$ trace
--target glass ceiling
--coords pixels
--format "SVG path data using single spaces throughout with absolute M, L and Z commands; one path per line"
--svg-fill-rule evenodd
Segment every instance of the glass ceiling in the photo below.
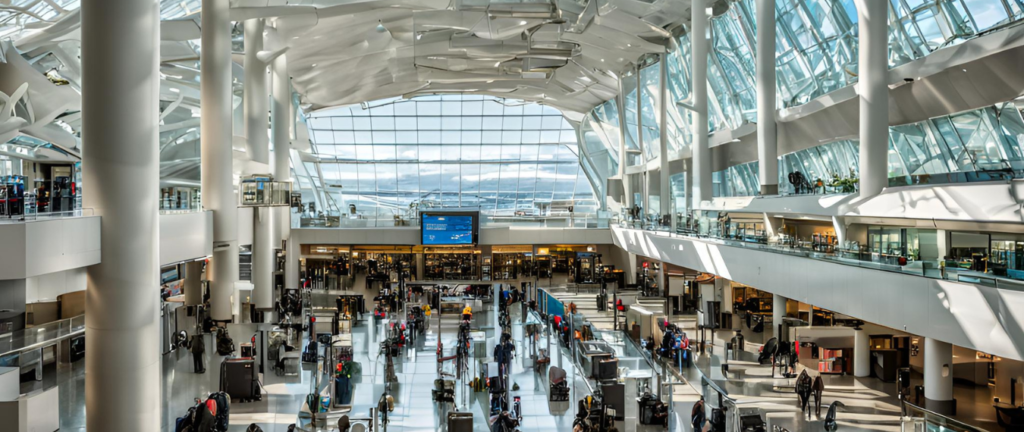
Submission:
M 854 0 L 777 0 L 776 5 L 777 29 L 776 61 L 779 109 L 798 106 L 825 94 L 851 85 L 857 82 L 857 14 Z M 926 56 L 935 51 L 999 29 L 1024 19 L 1024 0 L 889 0 L 889 67 L 895 67 Z M 709 107 L 709 132 L 731 129 L 756 122 L 755 48 L 756 42 L 755 0 L 738 0 L 723 14 L 710 20 L 713 37 L 708 67 Z M 892 129 L 890 173 L 893 178 L 946 173 L 1018 170 L 1017 139 L 1008 133 L 979 135 L 967 140 L 934 124 L 942 120 L 935 120 Z M 640 113 L 637 112 L 637 76 L 628 74 L 622 79 L 628 165 L 638 165 L 658 157 L 658 138 L 661 131 L 658 109 L 659 65 L 653 64 L 640 71 Z M 690 35 L 682 34 L 667 55 L 668 88 L 672 98 L 666 106 L 669 155 L 672 160 L 689 155 L 691 135 L 691 114 L 673 102 L 687 100 L 690 93 Z M 582 124 L 584 139 L 600 178 L 616 174 L 619 120 L 614 100 L 592 110 Z M 718 173 L 716 195 L 756 195 L 756 161 Z M 787 164 L 791 160 L 804 167 L 815 165 L 806 156 L 836 162 L 841 159 L 824 157 L 833 147 L 847 153 L 856 147 L 855 141 L 824 148 L 813 147 L 798 155 L 787 155 L 780 177 L 798 166 Z M 943 117 L 948 119 L 1001 118 L 987 113 L 1008 112 L 1006 124 L 1015 125 L 1021 110 L 996 107 Z M 846 175 L 857 164 L 855 150 L 848 163 L 817 163 L 821 176 Z M 944 143 L 952 156 L 920 162 L 918 153 L 931 155 L 935 150 L 916 150 L 927 142 Z M 973 147 L 967 156 L 957 156 L 960 140 L 964 148 Z M 637 143 L 639 133 L 644 144 L 642 159 Z M 998 130 L 981 120 L 979 129 Z M 643 131 L 637 131 L 637 116 L 642 119 Z M 973 156 L 971 163 L 957 162 Z
M 536 104 L 477 95 L 422 96 L 411 100 L 391 99 L 313 113 L 307 120 L 316 162 L 306 162 L 304 168 L 311 175 L 313 186 L 331 211 L 346 211 L 352 203 L 360 214 L 387 217 L 415 206 L 421 208 L 479 207 L 483 213 L 492 215 L 541 214 L 537 207 L 549 207 L 551 213 L 565 212 L 570 204 L 576 213 L 593 213 L 598 206 L 593 187 L 582 168 L 576 132 L 557 109 Z

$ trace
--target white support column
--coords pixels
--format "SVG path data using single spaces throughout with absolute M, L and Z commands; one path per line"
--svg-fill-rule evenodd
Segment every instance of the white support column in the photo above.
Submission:
M 691 0 L 691 60 L 693 105 L 694 110 L 692 130 L 694 135 L 692 142 L 692 162 L 694 173 L 691 189 L 693 193 L 693 203 L 695 207 L 700 206 L 701 202 L 712 198 L 712 186 L 711 153 L 709 147 L 708 128 L 707 69 L 708 62 L 709 42 L 707 33 L 708 29 L 707 0 Z
M 89 267 L 86 295 L 86 361 L 85 390 L 87 430 L 93 432 L 121 432 L 156 431 L 161 429 L 161 368 L 159 324 L 159 223 L 159 68 L 160 26 L 159 3 L 154 0 L 104 0 L 83 2 L 81 6 L 81 52 L 83 81 L 82 100 L 83 181 L 90 186 L 83 203 L 101 217 L 102 263 Z M 125 409 L 125 401 L 131 401 L 131 409 Z
M 267 64 L 258 58 L 258 53 L 264 49 L 264 22 L 260 19 L 251 19 L 244 22 L 245 52 L 244 100 L 247 141 L 247 151 L 254 162 L 269 164 L 268 113 Z M 278 212 L 278 208 L 253 208 L 252 276 L 253 288 L 252 302 L 257 309 L 272 309 L 274 300 L 273 274 L 275 267 L 274 250 L 280 245 L 275 239 L 275 216 Z
M 204 261 L 201 260 L 197 261 L 192 261 L 185 264 L 185 276 L 183 286 L 186 306 L 196 306 L 202 304 L 202 277 Z
M 228 321 L 232 319 L 232 308 L 231 301 L 239 275 L 237 229 L 237 202 L 233 184 L 232 125 L 231 26 L 228 0 L 203 0 L 202 10 L 201 95 L 202 110 L 201 115 L 201 178 L 203 207 L 214 212 L 214 253 L 208 273 L 210 288 L 211 318 L 218 321 Z
M 925 408 L 942 414 L 951 415 L 956 413 L 956 405 L 953 395 L 953 348 L 951 344 L 931 338 L 926 337 L 924 343 L 924 376 Z
M 757 0 L 756 7 L 757 36 L 756 70 L 757 90 L 757 130 L 760 191 L 762 195 L 778 195 L 778 164 L 777 131 L 775 114 L 776 106 L 776 35 L 775 0 Z
M 854 355 L 853 364 L 855 377 L 869 377 L 871 373 L 870 354 L 870 338 L 864 329 L 856 329 L 854 333 Z
M 257 309 L 272 309 L 274 302 L 273 293 L 274 249 L 273 240 L 274 234 L 273 213 L 277 208 L 267 207 L 255 207 L 253 211 L 253 225 L 254 229 L 253 238 L 252 269 L 253 295 L 252 301 Z
M 246 138 L 246 150 L 251 160 L 265 164 L 269 163 L 268 126 L 267 106 L 268 102 L 267 73 L 266 63 L 258 59 L 258 53 L 263 50 L 264 42 L 264 23 L 262 19 L 251 19 L 244 22 L 244 80 L 243 97 Z
M 636 121 L 637 135 L 637 144 L 640 150 L 640 160 L 642 169 L 641 182 L 641 201 L 642 217 L 646 222 L 646 216 L 650 214 L 649 203 L 648 168 L 646 151 L 643 136 L 642 99 L 642 90 L 641 69 L 638 63 L 636 70 L 636 88 L 637 94 L 635 107 L 637 115 Z
M 768 243 L 774 243 L 778 241 L 782 221 L 778 218 L 773 217 L 768 213 L 762 213 L 766 235 Z
M 786 316 L 786 306 L 788 299 L 780 295 L 773 294 L 772 325 L 772 334 L 780 341 L 784 340 L 788 341 L 789 339 L 788 335 L 780 335 L 779 332 Z
M 272 101 L 271 108 L 271 126 L 274 152 L 273 171 L 276 181 L 291 181 L 290 156 L 291 130 L 293 123 L 291 116 L 291 101 L 292 89 L 288 70 L 286 54 L 281 54 L 271 62 Z M 290 208 L 286 207 L 276 209 L 278 221 L 277 233 L 275 236 L 277 243 L 290 237 Z M 274 48 L 279 49 L 282 45 L 281 41 L 276 41 Z M 289 261 L 296 258 L 297 257 L 289 257 Z
M 693 198 L 694 194 L 694 166 L 692 156 L 691 159 L 686 160 L 684 163 L 685 168 L 684 173 L 684 181 L 686 190 L 685 193 L 685 207 L 688 212 L 692 212 L 694 208 L 694 202 Z
M 883 1 L 869 0 L 857 0 L 859 35 L 859 80 L 857 86 L 860 97 L 859 154 L 859 184 L 861 197 L 878 195 L 888 185 L 888 140 L 889 136 L 888 79 L 888 3 Z
M 286 258 L 285 269 L 284 288 L 299 288 L 300 284 L 299 275 L 300 246 L 297 242 L 297 239 L 289 235 L 288 239 L 286 241 Z
M 670 215 L 670 232 L 674 234 L 676 226 L 676 219 L 672 213 L 672 190 L 670 180 L 670 175 L 667 124 L 667 112 L 669 100 L 667 63 L 668 59 L 668 53 L 661 54 L 660 65 L 659 111 L 660 123 L 660 169 L 659 173 L 660 177 L 660 215 Z
M 627 139 L 627 131 L 625 119 L 625 95 L 621 77 L 618 81 L 619 85 L 619 94 L 616 98 L 619 122 L 619 135 L 620 141 L 618 173 L 623 185 L 624 196 L 623 205 L 628 209 L 632 207 L 634 203 L 631 184 L 626 173 L 626 168 L 628 164 Z
M 848 226 L 846 222 L 846 218 L 841 216 L 832 216 L 832 221 L 834 229 L 836 233 L 837 240 L 839 248 L 845 248 L 844 244 L 848 238 Z

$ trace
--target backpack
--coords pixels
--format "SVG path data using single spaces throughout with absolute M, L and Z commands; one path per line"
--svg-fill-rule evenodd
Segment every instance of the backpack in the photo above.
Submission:
M 219 334 L 216 344 L 216 348 L 219 355 L 225 356 L 233 354 L 235 350 L 235 346 L 233 340 L 230 336 L 226 330 L 222 330 Z
M 214 401 L 217 405 L 217 409 L 215 421 L 215 429 L 219 431 L 227 431 L 228 429 L 230 406 L 230 397 L 224 392 L 217 392 L 211 394 L 209 399 Z
M 258 426 L 257 424 L 253 423 L 254 424 L 250 424 L 246 430 L 246 432 L 263 432 L 263 429 Z
M 318 358 L 318 345 L 317 341 L 313 340 L 308 343 L 308 344 L 302 354 L 301 357 L 302 362 L 309 363 L 316 363 Z
M 194 421 L 196 408 L 194 407 L 190 407 L 184 416 L 180 417 L 176 419 L 175 428 L 174 432 L 183 432 L 190 431 Z

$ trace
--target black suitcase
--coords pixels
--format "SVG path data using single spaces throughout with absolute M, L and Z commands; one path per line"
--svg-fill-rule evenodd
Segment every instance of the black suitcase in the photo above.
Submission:
M 448 432 L 473 432 L 473 416 L 471 412 L 449 412 L 447 420 L 447 428 Z
M 218 392 L 210 395 L 209 399 L 211 399 L 215 401 L 217 405 L 217 412 L 214 424 L 215 430 L 222 432 L 227 432 L 229 425 L 230 406 L 229 397 L 225 392 Z
M 261 400 L 261 393 L 258 378 L 257 370 L 254 359 L 226 359 L 222 362 L 221 369 L 221 381 L 220 390 L 230 396 L 232 400 L 236 400 L 241 402 Z
M 301 356 L 302 362 L 307 363 L 316 363 L 318 358 L 319 353 L 317 341 L 314 340 L 309 342 L 306 347 Z

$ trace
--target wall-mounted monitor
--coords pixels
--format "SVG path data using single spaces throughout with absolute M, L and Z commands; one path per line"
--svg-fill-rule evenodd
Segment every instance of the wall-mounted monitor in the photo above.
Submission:
M 433 246 L 475 245 L 477 241 L 479 222 L 479 212 L 440 212 L 421 212 L 421 244 Z
M 176 281 L 181 279 L 177 265 L 161 268 L 161 279 L 160 283 L 165 284 Z

